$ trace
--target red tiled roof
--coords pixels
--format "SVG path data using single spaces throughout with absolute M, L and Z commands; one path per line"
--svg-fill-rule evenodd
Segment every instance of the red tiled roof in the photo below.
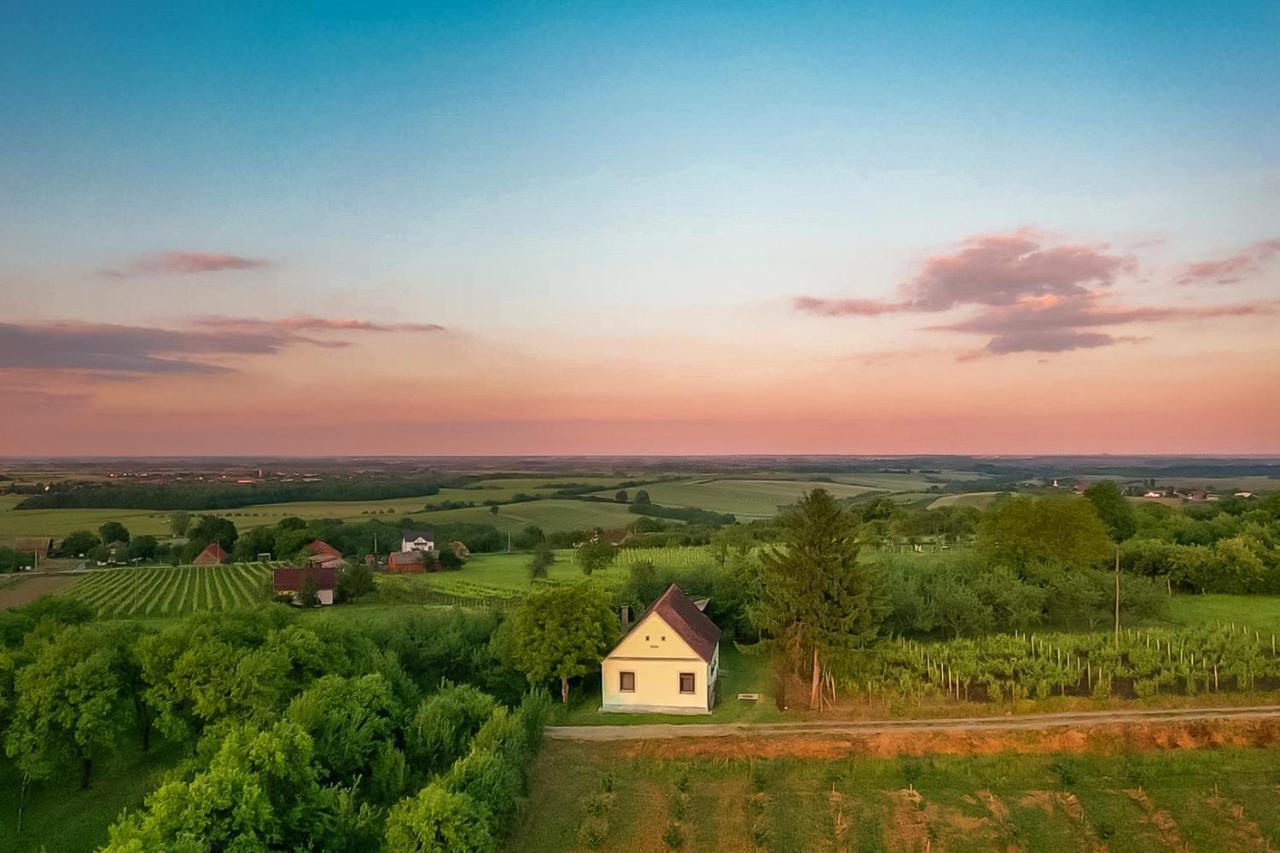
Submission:
M 217 543 L 215 542 L 208 545 L 192 562 L 196 565 L 209 565 L 223 562 L 228 556 L 224 549 Z
M 342 556 L 340 551 L 322 540 L 317 539 L 309 544 L 306 548 L 312 555 L 327 555 L 337 557 Z
M 322 568 L 278 568 L 274 570 L 273 581 L 273 589 L 277 592 L 295 592 L 300 590 L 305 577 L 309 574 L 314 578 L 317 590 L 331 590 L 335 588 L 337 572 L 334 568 Z
M 676 584 L 672 584 L 635 625 L 639 626 L 649 614 L 656 613 L 704 660 L 710 662 L 720 639 L 720 630 Z
M 424 551 L 410 551 L 408 552 L 394 552 L 389 555 L 389 563 L 398 565 L 403 564 L 424 563 L 425 559 Z

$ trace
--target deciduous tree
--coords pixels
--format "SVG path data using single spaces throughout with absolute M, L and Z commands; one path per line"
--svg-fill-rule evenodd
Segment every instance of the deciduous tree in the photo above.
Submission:
M 553 678 L 559 679 L 562 702 L 568 703 L 570 679 L 592 672 L 616 642 L 620 631 L 619 622 L 612 609 L 608 595 L 590 582 L 545 587 L 532 592 L 504 624 L 501 644 L 504 654 L 514 668 L 524 673 L 531 684 L 540 685 Z
M 1116 483 L 1110 480 L 1103 480 L 1090 485 L 1084 492 L 1084 496 L 1092 505 L 1098 516 L 1106 526 L 1113 540 L 1119 542 L 1131 538 L 1137 530 L 1137 522 L 1132 503 L 1126 498 Z

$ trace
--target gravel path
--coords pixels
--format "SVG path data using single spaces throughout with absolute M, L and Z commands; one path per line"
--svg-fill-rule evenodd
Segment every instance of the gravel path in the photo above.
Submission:
M 1209 721 L 1228 719 L 1255 719 L 1280 718 L 1280 705 L 1234 707 L 1154 709 L 1014 715 L 977 717 L 859 721 L 817 721 L 786 723 L 668 724 L 565 726 L 550 726 L 545 729 L 546 737 L 564 740 L 589 741 L 622 741 L 687 738 L 707 738 L 731 736 L 864 735 L 895 732 L 953 731 L 957 732 L 1033 730 L 1100 725 Z

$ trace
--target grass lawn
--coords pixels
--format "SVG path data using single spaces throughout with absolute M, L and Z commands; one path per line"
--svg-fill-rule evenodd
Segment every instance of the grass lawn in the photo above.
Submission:
M 665 723 L 777 722 L 788 718 L 776 706 L 773 696 L 773 684 L 769 661 L 766 657 L 742 654 L 729 642 L 722 642 L 720 652 L 719 701 L 711 715 L 620 714 L 599 712 L 600 686 L 598 677 L 585 679 L 581 685 L 575 684 L 568 709 L 558 705 L 554 725 L 627 725 Z M 742 701 L 737 698 L 738 693 L 758 693 L 762 697 L 757 701 Z
M 624 750 L 617 745 L 548 741 L 535 762 L 530 802 L 511 836 L 508 850 L 545 853 L 582 849 L 589 800 L 607 786 L 613 794 L 596 799 L 598 849 L 609 851 L 663 851 L 677 838 L 682 848 L 696 851 L 905 850 L 1073 850 L 1103 848 L 1113 851 L 1262 849 L 1280 844 L 1280 796 L 1274 752 L 1258 749 L 1123 754 L 943 756 L 878 758 L 859 755 L 805 758 L 746 759 L 732 756 L 685 759 L 662 757 L 662 750 Z
M 1243 624 L 1263 633 L 1274 633 L 1280 636 L 1280 596 L 1207 594 L 1203 595 L 1187 595 L 1174 595 L 1170 602 L 1171 620 L 1181 624 L 1196 624 L 1221 622 Z
M 108 840 L 107 829 L 124 808 L 134 809 L 140 806 L 146 794 L 159 783 L 162 773 L 177 763 L 180 756 L 180 748 L 155 740 L 148 754 L 132 748 L 97 763 L 93 784 L 86 790 L 79 789 L 79 771 L 72 767 L 49 781 L 33 784 L 23 818 L 22 833 L 17 832 L 17 806 L 22 777 L 10 761 L 0 758 L 0 788 L 5 794 L 0 800 L 0 850 L 24 853 L 44 850 L 50 853 L 75 853 L 97 849 Z

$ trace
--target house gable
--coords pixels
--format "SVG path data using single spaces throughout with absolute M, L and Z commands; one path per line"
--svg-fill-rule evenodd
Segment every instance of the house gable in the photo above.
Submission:
M 650 612 L 638 622 L 609 655 L 607 659 L 631 658 L 638 659 L 673 659 L 704 660 L 662 617 L 660 613 Z

